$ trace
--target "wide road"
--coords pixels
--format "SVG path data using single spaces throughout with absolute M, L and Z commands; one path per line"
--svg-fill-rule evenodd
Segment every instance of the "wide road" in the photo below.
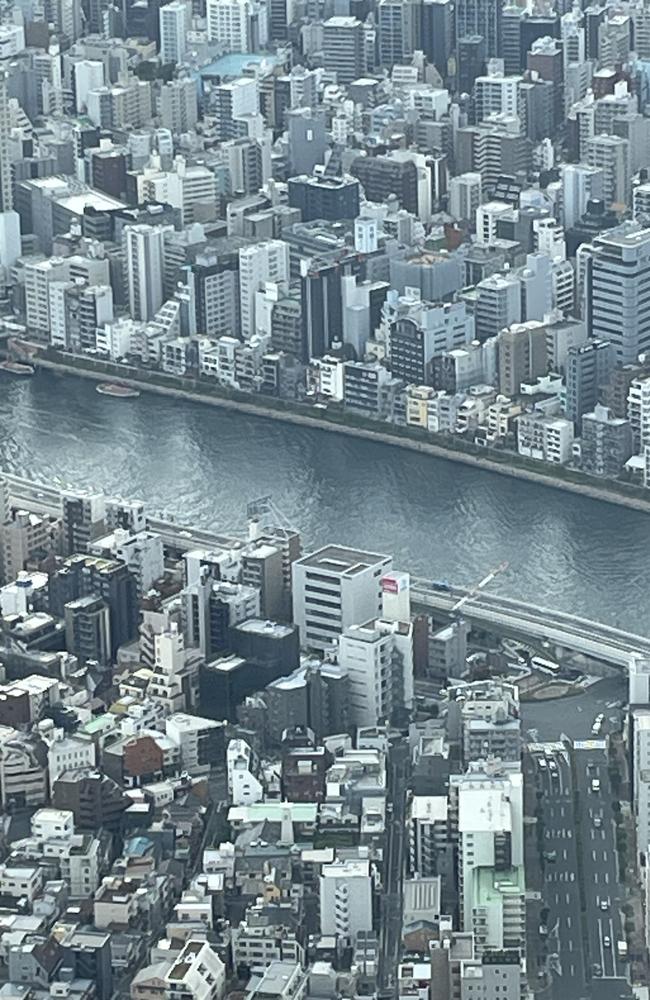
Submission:
M 543 850 L 549 858 L 545 863 L 543 898 L 549 910 L 548 927 L 549 970 L 552 978 L 551 993 L 554 1000 L 576 1000 L 586 994 L 587 971 L 582 946 L 582 931 L 580 889 L 578 878 L 578 850 L 571 764 L 567 750 L 549 747 L 544 753 L 535 753 L 539 789 L 543 794 L 542 802 L 544 831 Z
M 397 993 L 397 968 L 401 955 L 403 903 L 403 883 L 406 855 L 406 793 L 409 763 L 409 747 L 405 739 L 398 739 L 391 746 L 388 757 L 386 863 L 381 907 L 380 946 L 378 983 L 382 998 L 396 997 Z
M 615 797 L 611 789 L 608 771 L 607 750 L 576 748 L 573 752 L 575 778 L 579 807 L 581 859 L 586 908 L 585 914 L 592 975 L 608 978 L 626 976 L 627 964 L 618 959 L 616 942 L 624 938 L 621 911 L 622 900 L 619 885 L 614 816 L 611 804 Z M 593 782 L 599 783 L 599 789 L 595 792 Z

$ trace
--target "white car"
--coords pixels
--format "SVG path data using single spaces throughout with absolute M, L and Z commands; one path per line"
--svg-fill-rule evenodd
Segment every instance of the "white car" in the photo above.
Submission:
M 601 899 L 599 904 L 602 911 L 607 911 L 609 908 L 609 900 L 607 899 Z
M 611 941 L 610 936 L 606 935 L 603 938 L 603 945 L 606 949 L 607 948 L 611 946 Z

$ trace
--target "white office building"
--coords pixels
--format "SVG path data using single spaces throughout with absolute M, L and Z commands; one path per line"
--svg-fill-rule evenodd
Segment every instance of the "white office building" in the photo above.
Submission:
M 476 880 L 482 869 L 496 869 L 511 880 L 524 863 L 523 832 L 523 778 L 519 765 L 498 767 L 479 763 L 470 766 L 470 770 L 464 775 L 455 775 L 450 778 L 450 798 L 457 804 L 459 844 L 459 890 L 463 930 L 472 930 L 474 923 L 473 913 L 476 895 L 481 888 Z
M 508 203 L 497 201 L 490 201 L 479 206 L 476 213 L 476 243 L 483 245 L 493 245 L 497 238 L 497 221 L 501 217 L 512 213 L 512 208 Z
M 256 754 L 249 744 L 243 739 L 232 739 L 228 744 L 226 756 L 228 791 L 231 802 L 236 806 L 244 806 L 251 805 L 264 799 L 264 786 L 259 777 L 260 765 Z
M 358 933 L 372 930 L 372 883 L 369 861 L 349 859 L 323 865 L 320 880 L 320 912 L 321 934 L 332 935 L 353 941 Z
M 332 649 L 345 629 L 353 625 L 377 619 L 381 616 L 382 606 L 381 577 L 392 569 L 392 557 L 335 545 L 328 545 L 294 562 L 292 568 L 293 620 L 299 626 L 301 642 L 305 647 L 323 651 Z
M 125 227 L 124 234 L 126 253 L 126 266 L 130 314 L 133 319 L 148 321 L 152 319 L 163 304 L 164 248 L 164 233 L 172 228 L 168 226 L 154 226 L 146 224 L 137 224 Z
M 287 284 L 289 279 L 289 245 L 281 240 L 273 239 L 239 249 L 241 334 L 247 341 L 257 332 L 256 321 L 256 310 L 257 292 L 268 282 Z
M 642 452 L 646 446 L 650 444 L 650 376 L 642 376 L 632 380 L 628 393 L 627 408 L 627 414 L 632 430 L 634 443 L 637 451 Z
M 209 41 L 218 42 L 223 51 L 240 53 L 255 52 L 267 43 L 267 12 L 265 4 L 252 2 L 252 0 L 207 0 L 207 28 Z
M 468 172 L 451 178 L 449 182 L 448 191 L 449 198 L 448 209 L 451 216 L 460 221 L 466 221 L 473 223 L 482 200 L 482 175 L 477 172 Z
M 636 820 L 637 842 L 637 849 L 640 854 L 646 855 L 650 844 L 650 708 L 642 707 L 631 710 L 631 720 L 633 744 L 633 807 Z
M 629 223 L 603 233 L 593 240 L 587 264 L 587 301 L 591 314 L 591 336 L 610 341 L 616 350 L 616 361 L 620 364 L 636 363 L 639 354 L 650 350 L 650 313 L 645 305 L 650 295 L 650 228 L 643 228 L 637 223 Z
M 170 64 L 177 65 L 183 62 L 187 48 L 187 32 L 191 24 L 191 5 L 181 0 L 174 0 L 159 9 L 160 45 L 160 57 L 163 64 Z
M 588 165 L 583 163 L 561 165 L 561 186 L 564 228 L 568 229 L 575 225 L 586 212 L 588 201 L 592 199 L 602 198 L 604 194 L 604 170 L 598 167 Z
M 384 621 L 380 619 L 361 625 L 353 625 L 345 630 L 339 642 L 339 662 L 348 675 L 349 687 L 349 721 L 358 727 L 372 727 L 392 720 L 396 712 L 411 709 L 413 702 L 413 625 L 409 622 Z

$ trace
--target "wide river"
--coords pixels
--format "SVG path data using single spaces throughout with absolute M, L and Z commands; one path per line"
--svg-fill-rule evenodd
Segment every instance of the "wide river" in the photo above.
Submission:
M 107 492 L 144 499 L 152 511 L 171 513 L 179 520 L 227 530 L 243 528 L 245 502 L 270 493 L 288 521 L 302 532 L 306 547 L 333 541 L 393 553 L 396 566 L 426 576 L 471 585 L 504 560 L 510 565 L 492 584 L 492 590 L 579 614 L 650 635 L 650 517 L 645 514 L 387 446 L 155 396 L 123 401 L 99 396 L 90 382 L 39 372 L 32 380 L 0 375 L 0 468 L 46 481 L 54 476 L 69 484 L 99 487 Z

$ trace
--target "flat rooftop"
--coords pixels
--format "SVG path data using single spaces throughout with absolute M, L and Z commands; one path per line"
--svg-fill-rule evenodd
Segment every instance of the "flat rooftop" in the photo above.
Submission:
M 375 566 L 384 566 L 391 559 L 387 555 L 333 545 L 328 545 L 299 559 L 296 564 L 309 568 L 332 574 L 351 577 L 361 573 Z

